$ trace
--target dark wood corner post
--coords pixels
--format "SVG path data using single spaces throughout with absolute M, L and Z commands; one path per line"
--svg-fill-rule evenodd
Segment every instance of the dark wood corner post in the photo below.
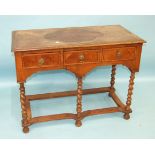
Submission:
M 26 98 L 25 94 L 25 90 L 24 83 L 19 83 L 20 85 L 20 98 L 22 113 L 22 123 L 23 131 L 24 133 L 28 133 L 29 131 L 29 126 L 28 128 L 29 124 L 27 110 Z
M 111 98 L 111 92 L 112 94 L 115 90 L 114 86 L 115 82 L 116 69 L 116 65 L 112 65 L 111 77 L 110 86 L 110 90 L 109 95 Z
M 82 82 L 82 77 L 78 77 L 77 88 L 77 106 L 76 110 L 77 112 L 76 123 L 75 123 L 77 127 L 80 127 L 82 124 L 81 119 L 82 105 L 82 86 L 83 80 Z
M 131 71 L 130 79 L 129 82 L 128 91 L 126 105 L 125 110 L 124 119 L 128 120 L 130 117 L 130 115 L 129 115 L 132 111 L 130 107 L 131 105 L 132 96 L 133 92 L 134 81 L 135 77 L 135 72 L 133 71 Z

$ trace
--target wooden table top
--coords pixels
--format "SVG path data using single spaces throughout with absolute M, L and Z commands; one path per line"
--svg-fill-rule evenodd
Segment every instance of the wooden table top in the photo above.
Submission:
M 145 41 L 139 37 L 129 31 L 123 27 L 119 25 L 112 25 L 108 26 L 98 26 L 80 27 L 60 28 L 40 29 L 29 30 L 25 30 L 13 31 L 12 40 L 12 51 L 16 52 L 17 51 L 28 51 L 33 50 L 50 49 L 67 48 L 82 47 L 95 46 L 125 44 L 140 43 L 144 43 Z

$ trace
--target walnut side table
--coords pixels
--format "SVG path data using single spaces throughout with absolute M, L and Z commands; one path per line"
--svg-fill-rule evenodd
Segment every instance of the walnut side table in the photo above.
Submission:
M 35 123 L 64 119 L 75 119 L 76 126 L 80 127 L 82 124 L 81 120 L 87 116 L 117 112 L 124 112 L 124 119 L 129 119 L 132 111 L 130 107 L 135 75 L 139 70 L 142 46 L 145 41 L 119 25 L 112 25 L 110 26 L 95 26 L 83 27 L 61 28 L 46 29 L 24 30 L 14 31 L 12 34 L 12 50 L 15 56 L 16 68 L 17 81 L 20 85 L 20 99 L 22 111 L 22 122 L 23 132 L 25 133 L 29 132 L 29 126 Z M 77 78 L 77 90 L 63 92 L 59 92 L 42 94 L 26 95 L 24 84 L 29 76 L 40 71 L 55 70 L 59 70 L 61 69 L 65 69 L 75 74 Z M 71 113 L 67 113 L 44 116 L 32 117 L 30 105 L 30 101 L 60 97 L 70 96 L 74 96 L 77 95 L 77 103 L 76 114 Z M 112 65 L 111 81 L 109 86 L 105 87 L 82 90 L 82 78 L 89 72 L 98 66 L 108 66 Z M 83 111 L 82 110 L 82 95 L 99 93 L 103 93 L 108 92 L 110 97 L 115 101 L 117 107 L 113 107 Z M 126 66 L 131 73 L 126 104 L 123 103 L 116 94 L 114 89 L 116 66 L 119 64 Z

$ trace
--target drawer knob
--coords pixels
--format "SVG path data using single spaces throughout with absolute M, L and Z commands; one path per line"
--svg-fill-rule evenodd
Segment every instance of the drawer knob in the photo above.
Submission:
M 116 56 L 117 58 L 121 58 L 122 54 L 120 51 L 116 51 Z
M 79 57 L 79 60 L 82 61 L 85 59 L 84 55 L 82 53 Z
M 40 58 L 38 62 L 40 64 L 38 65 L 43 65 L 45 61 L 43 58 Z

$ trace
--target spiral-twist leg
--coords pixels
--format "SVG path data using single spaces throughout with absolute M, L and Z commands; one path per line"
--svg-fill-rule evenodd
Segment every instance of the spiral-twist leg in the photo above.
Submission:
M 134 82 L 135 74 L 134 72 L 131 72 L 129 83 L 128 93 L 127 98 L 126 105 L 125 109 L 126 111 L 124 115 L 124 119 L 129 119 L 130 117 L 129 113 L 131 112 L 131 109 L 130 109 L 132 97 L 133 91 Z
M 110 84 L 110 92 L 114 91 L 115 91 L 114 85 L 115 83 L 115 79 L 116 69 L 116 65 L 112 65 L 111 79 Z M 110 98 L 111 96 L 109 92 L 109 94 Z
M 75 123 L 77 127 L 80 127 L 82 124 L 81 119 L 82 105 L 82 78 L 80 77 L 79 76 L 78 81 L 77 85 L 78 83 L 77 94 L 77 110 L 76 108 L 77 114 L 76 123 Z
M 24 133 L 28 133 L 29 131 L 29 127 L 28 129 L 29 123 L 27 119 L 27 114 L 26 105 L 26 101 L 25 90 L 24 83 L 20 83 L 20 98 L 22 113 L 22 120 L 23 118 L 22 123 L 23 131 Z

